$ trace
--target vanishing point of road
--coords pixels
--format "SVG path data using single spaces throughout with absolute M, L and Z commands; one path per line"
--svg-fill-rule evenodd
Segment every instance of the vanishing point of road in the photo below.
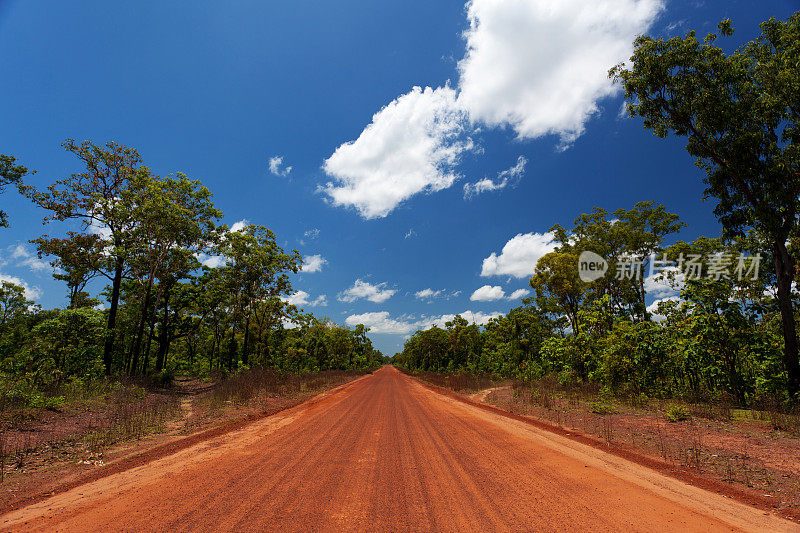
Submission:
M 21 531 L 411 531 L 797 531 L 800 527 L 763 511 L 686 484 L 623 459 L 513 419 L 469 405 L 429 389 L 390 366 L 291 409 L 137 467 L 80 486 L 0 517 L 0 529 Z

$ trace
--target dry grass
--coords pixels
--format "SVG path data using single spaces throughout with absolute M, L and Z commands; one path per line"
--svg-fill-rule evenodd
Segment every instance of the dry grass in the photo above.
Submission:
M 400 368 L 398 369 L 419 379 L 434 385 L 446 388 L 459 392 L 476 392 L 485 389 L 494 387 L 509 382 L 487 374 L 474 374 L 467 372 L 453 372 L 449 373 L 429 372 L 417 372 L 411 373 Z
M 150 435 L 183 434 L 250 414 L 279 409 L 293 401 L 341 384 L 366 373 L 358 371 L 330 371 L 302 374 L 276 372 L 270 369 L 255 368 L 205 383 L 190 379 L 192 387 L 156 388 L 147 389 L 137 385 L 121 386 L 94 398 L 83 398 L 75 404 L 56 409 L 8 409 L 0 414 L 0 483 L 9 474 L 21 474 L 48 468 L 55 464 L 74 463 L 100 466 L 103 462 L 104 451 L 114 444 L 137 440 Z
M 550 376 L 532 383 L 506 381 L 504 387 L 487 395 L 486 401 L 515 413 L 549 421 L 565 428 L 598 437 L 610 444 L 662 459 L 702 475 L 753 488 L 763 494 L 771 494 L 785 507 L 800 508 L 800 427 L 800 418 L 795 413 L 783 411 L 778 405 L 763 402 L 749 410 L 735 409 L 728 398 L 719 398 L 711 402 L 687 402 L 647 398 L 642 396 L 619 398 L 602 394 L 597 385 L 564 386 Z M 427 373 L 420 376 L 426 381 L 458 391 L 462 389 L 447 385 L 455 380 L 449 375 L 435 376 Z M 474 378 L 474 386 L 466 389 L 498 387 L 501 381 Z M 469 378 L 459 378 L 459 383 L 470 382 Z M 669 423 L 668 418 L 685 419 Z M 679 412 L 687 416 L 673 416 Z

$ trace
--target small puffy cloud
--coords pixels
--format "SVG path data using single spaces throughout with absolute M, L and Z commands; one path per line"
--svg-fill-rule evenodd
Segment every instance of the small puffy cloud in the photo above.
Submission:
M 466 310 L 458 314 L 469 322 L 480 326 L 484 326 L 491 320 L 502 316 L 502 313 L 498 312 L 485 313 L 480 311 L 476 312 L 470 310 Z M 456 315 L 454 314 L 446 314 L 441 316 L 424 318 L 416 323 L 424 329 L 428 329 L 434 326 L 441 327 L 445 327 L 446 322 L 452 321 Z
M 464 185 L 464 194 L 465 198 L 470 198 L 485 192 L 489 192 L 504 189 L 506 186 L 515 184 L 523 174 L 528 160 L 523 156 L 519 156 L 517 162 L 513 167 L 499 172 L 496 181 L 486 178 L 474 183 L 469 183 Z
M 197 259 L 203 265 L 209 268 L 218 268 L 225 265 L 227 261 L 226 257 L 222 255 L 209 255 L 204 253 L 196 254 Z
M 530 293 L 530 291 L 526 289 L 518 289 L 508 296 L 508 300 L 512 301 L 527 297 Z
M 484 285 L 473 292 L 469 299 L 472 301 L 494 301 L 502 299 L 505 297 L 505 293 L 501 286 L 496 286 Z
M 237 222 L 236 222 L 231 226 L 230 231 L 233 232 L 241 232 L 244 228 L 250 224 L 249 220 L 247 219 L 243 219 Z
M 275 155 L 269 159 L 269 169 L 272 174 L 278 176 L 285 177 L 291 173 L 293 166 L 283 166 L 283 157 Z
M 10 255 L 11 260 L 15 261 L 16 266 L 21 266 L 26 267 L 36 272 L 47 271 L 54 270 L 50 263 L 31 253 L 23 244 L 19 243 L 9 247 Z
M 304 232 L 304 237 L 309 240 L 313 240 L 319 237 L 321 230 L 317 228 L 313 228 Z
M 310 255 L 305 258 L 301 271 L 307 273 L 319 272 L 325 264 L 329 263 L 325 258 L 318 254 L 315 255 Z
M 463 153 L 473 148 L 473 142 L 465 135 L 465 114 L 456 104 L 456 92 L 448 86 L 437 89 L 414 87 L 411 91 L 397 98 L 375 114 L 371 122 L 356 140 L 340 145 L 323 164 L 323 171 L 334 180 L 319 188 L 334 206 L 354 207 L 364 219 L 384 218 L 402 202 L 419 193 L 439 191 L 450 187 L 458 177 L 454 169 Z
M 432 288 L 427 288 L 422 290 L 415 292 L 415 297 L 418 299 L 429 299 L 434 298 L 442 294 L 443 290 L 437 290 L 435 292 Z
M 315 298 L 311 298 L 310 294 L 305 291 L 300 290 L 287 297 L 281 297 L 282 300 L 290 305 L 294 305 L 298 307 L 309 306 L 314 307 L 327 305 L 327 296 L 323 294 Z
M 542 234 L 538 233 L 517 234 L 505 244 L 500 254 L 493 253 L 483 260 L 481 276 L 486 277 L 491 276 L 508 275 L 518 278 L 528 277 L 533 275 L 538 260 L 543 256 L 553 251 L 557 245 L 553 240 L 554 236 L 551 232 Z
M 385 288 L 386 283 L 381 283 L 376 285 L 357 279 L 353 286 L 340 293 L 337 298 L 340 302 L 350 303 L 363 298 L 375 303 L 381 303 L 387 300 L 396 293 L 396 290 Z
M 36 300 L 42 297 L 42 292 L 39 287 L 31 286 L 19 277 L 1 274 L 0 275 L 0 282 L 4 282 L 11 283 L 15 285 L 23 287 L 25 299 Z

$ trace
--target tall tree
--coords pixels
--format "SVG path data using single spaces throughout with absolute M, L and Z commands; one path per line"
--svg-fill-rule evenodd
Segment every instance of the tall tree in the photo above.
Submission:
M 272 230 L 260 225 L 249 225 L 238 231 L 232 231 L 225 235 L 222 242 L 222 252 L 226 258 L 226 265 L 220 270 L 229 287 L 230 297 L 231 330 L 228 346 L 228 365 L 232 367 L 237 344 L 236 334 L 240 325 L 244 325 L 242 362 L 248 365 L 249 351 L 249 327 L 254 305 L 259 301 L 291 294 L 291 285 L 288 278 L 287 272 L 297 273 L 302 263 L 302 258 L 297 250 L 287 253 L 277 244 Z
M 132 185 L 126 194 L 133 194 L 128 203 L 132 208 L 138 223 L 135 228 L 134 246 L 131 250 L 132 273 L 142 290 L 142 305 L 132 350 L 130 368 L 131 373 L 137 373 L 145 326 L 156 280 L 160 280 L 156 300 L 164 296 L 166 310 L 168 296 L 162 293 L 169 291 L 178 280 L 200 267 L 197 255 L 207 250 L 215 239 L 215 221 L 223 215 L 213 205 L 210 191 L 197 181 L 188 179 L 184 174 L 163 178 L 153 177 L 142 172 L 132 175 Z M 163 352 L 160 346 L 159 355 Z
M 102 267 L 99 272 L 108 278 L 112 283 L 103 358 L 106 373 L 111 374 L 121 284 L 129 256 L 138 221 L 130 203 L 132 178 L 136 173 L 149 174 L 149 170 L 141 165 L 141 158 L 136 150 L 113 142 L 100 146 L 88 141 L 78 143 L 68 138 L 62 145 L 79 159 L 85 168 L 82 172 L 75 173 L 48 186 L 46 190 L 39 190 L 31 186 L 22 186 L 21 191 L 39 206 L 52 213 L 44 218 L 44 222 L 55 221 L 80 220 L 84 234 L 93 233 L 102 236 L 104 248 Z
M 712 33 L 699 42 L 694 32 L 667 40 L 642 36 L 636 39 L 630 67 L 623 63 L 611 69 L 610 76 L 623 86 L 630 116 L 643 116 L 645 127 L 661 138 L 671 132 L 688 138 L 686 149 L 696 160 L 696 165 L 705 171 L 705 196 L 719 199 L 714 212 L 729 234 L 740 234 L 753 227 L 769 239 L 775 268 L 778 306 L 780 310 L 785 348 L 783 364 L 788 375 L 790 395 L 797 400 L 800 392 L 800 365 L 791 287 L 795 274 L 796 259 L 787 248 L 787 241 L 797 234 L 800 208 L 800 69 L 800 12 L 785 21 L 771 19 L 761 24 L 761 34 L 729 55 L 714 43 L 717 35 Z M 730 36 L 733 32 L 730 20 L 725 20 L 718 25 L 721 35 Z

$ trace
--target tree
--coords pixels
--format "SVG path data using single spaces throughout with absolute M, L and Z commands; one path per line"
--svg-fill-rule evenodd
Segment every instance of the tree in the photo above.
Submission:
M 85 306 L 89 301 L 84 290 L 89 282 L 101 272 L 104 259 L 105 244 L 100 236 L 96 234 L 85 234 L 73 232 L 67 232 L 66 238 L 51 238 L 46 235 L 29 241 L 37 246 L 38 257 L 49 256 L 56 257 L 50 263 L 53 267 L 53 277 L 58 280 L 67 282 L 68 292 L 69 309 Z
M 544 310 L 550 313 L 564 315 L 568 318 L 573 333 L 579 332 L 578 313 L 587 295 L 588 285 L 578 278 L 578 255 L 570 250 L 561 251 L 567 244 L 558 250 L 549 253 L 538 260 L 534 276 L 530 279 L 529 284 L 535 291 L 537 304 Z
M 12 184 L 20 185 L 24 176 L 28 174 L 28 170 L 25 166 L 19 165 L 15 165 L 16 161 L 15 157 L 7 155 L 0 154 L 0 192 L 1 194 L 6 186 Z M 0 227 L 9 227 L 7 215 L 4 211 L 0 210 Z
M 3 280 L 0 284 L 0 331 L 5 329 L 9 324 L 21 316 L 27 313 L 33 302 L 27 299 L 24 294 L 25 290 L 23 287 Z
M 141 165 L 141 158 L 136 150 L 113 142 L 101 147 L 87 140 L 79 144 L 68 138 L 62 145 L 82 162 L 85 168 L 83 172 L 75 173 L 50 185 L 44 192 L 31 186 L 22 186 L 21 191 L 39 206 L 52 213 L 43 219 L 45 223 L 52 221 L 80 220 L 84 234 L 96 233 L 103 238 L 103 261 L 99 272 L 112 281 L 112 287 L 103 355 L 103 360 L 106 373 L 111 373 L 121 283 L 128 261 L 137 220 L 130 204 L 130 185 L 134 174 L 149 174 L 149 170 Z
M 795 276 L 796 259 L 787 248 L 786 242 L 797 235 L 800 209 L 800 82 L 800 12 L 785 21 L 771 19 L 761 24 L 761 34 L 729 55 L 713 44 L 717 35 L 709 34 L 701 43 L 693 32 L 666 40 L 642 36 L 636 39 L 630 67 L 620 63 L 608 74 L 625 89 L 629 115 L 642 117 L 646 128 L 662 139 L 670 132 L 687 138 L 686 150 L 696 158 L 696 165 L 705 171 L 705 198 L 716 198 L 719 202 L 714 212 L 729 235 L 741 234 L 748 228 L 754 228 L 769 240 L 775 268 L 778 306 L 781 314 L 785 348 L 784 363 L 788 375 L 790 395 L 797 400 L 800 392 L 800 367 L 796 327 L 790 287 Z M 729 36 L 733 33 L 730 20 L 719 23 L 720 35 Z
M 152 177 L 149 173 L 138 172 L 132 176 L 132 184 L 126 194 L 132 194 L 129 203 L 137 221 L 130 257 L 132 274 L 143 292 L 138 325 L 130 359 L 130 373 L 137 373 L 143 337 L 155 281 L 160 278 L 156 300 L 163 297 L 165 307 L 168 303 L 169 291 L 179 279 L 199 268 L 200 264 L 196 258 L 197 254 L 206 251 L 216 238 L 214 221 L 221 217 L 221 212 L 214 208 L 209 190 L 196 181 L 190 180 L 183 174 L 165 178 Z M 157 371 L 163 366 L 163 346 L 159 346 Z
M 242 363 L 247 365 L 249 361 L 250 323 L 256 302 L 291 294 L 291 285 L 287 276 L 288 272 L 297 273 L 302 263 L 302 258 L 296 250 L 287 254 L 276 242 L 272 231 L 262 225 L 249 225 L 241 230 L 228 232 L 222 240 L 221 252 L 227 258 L 226 265 L 220 271 L 228 286 L 230 298 L 231 331 L 228 343 L 228 366 L 232 369 L 234 354 L 237 347 L 236 335 L 237 329 L 243 321 Z

